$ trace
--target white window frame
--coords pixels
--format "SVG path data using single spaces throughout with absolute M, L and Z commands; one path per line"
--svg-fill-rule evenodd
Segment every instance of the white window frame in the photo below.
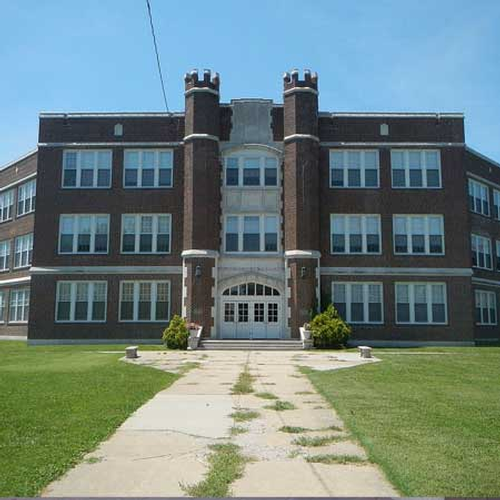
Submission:
M 174 149 L 150 149 L 146 148 L 142 149 L 135 148 L 133 149 L 124 149 L 123 156 L 123 173 L 122 184 L 124 189 L 171 189 L 174 185 Z M 144 153 L 154 153 L 154 181 L 152 186 L 142 186 L 142 181 L 143 159 Z M 170 169 L 170 185 L 159 186 L 159 162 L 160 154 L 164 153 L 167 153 L 170 157 L 170 166 L 164 169 L 165 170 Z M 137 170 L 137 185 L 133 186 L 126 186 L 126 170 Z M 139 164 L 137 168 L 127 167 L 127 154 L 138 154 L 139 160 Z
M 108 291 L 107 281 L 101 280 L 93 281 L 80 280 L 76 281 L 62 280 L 64 281 L 57 281 L 56 290 L 56 299 L 55 322 L 58 323 L 105 323 L 107 319 Z M 77 284 L 88 284 L 87 297 L 87 319 L 83 320 L 83 319 L 76 320 L 75 315 L 77 292 Z M 94 300 L 94 290 L 96 284 L 105 285 L 104 315 L 104 319 L 100 320 L 92 320 Z M 70 319 L 64 320 L 58 319 L 59 308 L 61 288 L 63 284 L 70 284 Z
M 384 297 L 383 282 L 369 282 L 347 281 L 331 281 L 331 291 L 332 303 L 335 303 L 334 289 L 334 285 L 345 285 L 346 301 L 346 318 L 344 318 L 348 323 L 364 325 L 384 325 Z M 350 306 L 352 302 L 352 285 L 363 285 L 363 315 L 367 320 L 369 317 L 369 286 L 378 286 L 380 290 L 381 321 L 368 321 L 356 322 L 351 319 L 351 313 Z
M 441 151 L 438 149 L 391 149 L 391 187 L 394 189 L 442 189 L 442 176 L 441 155 Z M 420 157 L 422 176 L 422 186 L 410 186 L 410 171 L 409 154 L 412 153 L 419 153 L 421 158 Z M 437 153 L 437 168 L 439 175 L 439 186 L 427 186 L 427 176 L 426 174 L 427 170 L 435 170 L 427 168 L 426 155 L 428 153 Z M 405 186 L 394 186 L 394 177 L 393 170 L 395 170 L 393 157 L 395 153 L 403 153 L 404 161 L 404 166 L 400 169 L 405 171 Z
M 497 300 L 496 293 L 492 291 L 486 290 L 475 290 L 475 301 L 474 310 L 475 324 L 479 326 L 494 326 L 498 324 L 497 304 Z M 495 312 L 495 322 L 491 321 L 490 312 L 490 305 L 492 305 Z M 488 312 L 488 321 L 483 321 L 483 316 L 482 311 L 486 308 Z M 478 305 L 481 310 L 480 317 L 481 315 L 481 321 L 478 322 L 476 317 Z
M 110 244 L 110 214 L 60 214 L 59 223 L 58 250 L 58 255 L 108 255 L 110 250 L 109 248 Z M 91 230 L 90 233 L 90 245 L 91 251 L 87 252 L 77 251 L 80 219 L 86 217 L 90 217 L 91 222 L 90 225 Z M 97 217 L 107 218 L 107 252 L 95 252 L 95 240 L 97 232 Z M 73 218 L 73 232 L 72 251 L 61 251 L 62 235 L 63 222 L 64 218 Z
M 10 290 L 9 313 L 8 324 L 24 324 L 28 323 L 29 316 L 30 296 L 30 288 L 16 288 Z M 13 311 L 15 316 L 17 317 L 19 307 L 21 310 L 21 317 L 24 317 L 26 312 L 26 320 L 11 319 Z M 19 298 L 21 294 L 22 298 Z
M 401 255 L 430 256 L 445 256 L 445 239 L 444 216 L 440 214 L 393 214 L 393 249 L 394 255 Z M 421 253 L 417 252 L 413 253 L 413 247 L 412 242 L 413 238 L 413 234 L 411 229 L 412 225 L 412 220 L 418 218 L 424 218 L 424 238 L 425 252 Z M 430 218 L 440 218 L 441 222 L 442 252 L 432 253 L 430 251 Z M 396 233 L 396 218 L 405 218 L 405 225 L 407 230 L 406 235 L 408 243 L 408 252 L 396 252 L 396 236 L 401 233 Z
M 113 160 L 113 151 L 110 149 L 67 149 L 63 151 L 63 162 L 61 180 L 61 185 L 62 189 L 107 189 L 111 188 L 112 182 Z M 81 179 L 82 165 L 81 159 L 82 153 L 93 153 L 94 159 L 92 169 L 94 171 L 93 178 L 93 186 L 81 186 Z M 98 186 L 98 153 L 109 153 L 109 167 L 104 168 L 101 170 L 109 170 L 109 184 L 106 186 Z M 76 152 L 76 179 L 75 186 L 64 186 L 64 173 L 66 169 L 66 163 L 68 154 L 71 154 Z
M 0 290 L 0 324 L 5 324 L 7 319 L 6 316 L 7 309 L 6 304 L 7 292 L 4 290 Z
M 14 189 L 10 189 L 0 193 L 0 223 L 9 221 L 13 219 L 14 201 Z
M 375 149 L 364 150 L 356 149 L 330 149 L 329 156 L 329 187 L 332 189 L 376 189 L 380 188 L 380 159 L 379 150 Z M 360 153 L 361 162 L 359 170 L 360 170 L 360 186 L 350 186 L 348 183 L 348 175 L 349 165 L 348 161 L 349 153 L 353 152 Z M 366 186 L 366 170 L 373 170 L 370 168 L 366 168 L 366 153 L 376 153 L 376 167 L 373 169 L 377 171 L 377 184 L 373 186 Z M 343 186 L 334 186 L 333 183 L 332 170 L 334 170 L 333 165 L 333 155 L 341 153 L 343 158 L 343 166 L 337 170 L 343 170 Z
M 482 215 L 486 217 L 490 217 L 491 210 L 491 206 L 489 194 L 489 186 L 476 180 L 468 178 L 468 207 L 470 212 L 477 214 Z M 479 211 L 476 210 L 476 199 L 479 199 L 481 203 L 481 210 Z M 488 210 L 486 211 L 483 210 L 485 200 L 487 203 Z M 470 206 L 470 197 L 474 198 L 473 199 L 473 207 Z
M 279 189 L 281 184 L 281 165 L 280 160 L 277 155 L 262 150 L 252 149 L 248 149 L 226 155 L 224 158 L 223 167 L 223 183 L 224 189 L 272 189 Z M 258 159 L 259 163 L 259 167 L 254 167 L 259 169 L 259 185 L 246 185 L 243 183 L 245 164 L 245 159 Z M 275 167 L 267 167 L 270 168 L 276 168 L 276 185 L 265 185 L 265 179 L 266 159 L 273 159 L 275 162 Z M 227 172 L 228 168 L 237 168 L 238 172 L 238 185 L 227 185 Z M 229 161 L 236 159 L 238 166 L 236 167 L 229 167 L 228 165 Z
M 31 266 L 33 250 L 33 233 L 29 233 L 24 235 L 21 235 L 15 238 L 14 247 L 14 258 L 13 269 L 17 269 L 26 268 Z M 21 265 L 16 265 L 16 258 L 17 254 L 21 254 Z M 22 263 L 22 256 L 25 252 L 27 255 L 27 263 L 25 264 Z M 18 252 L 18 247 L 21 249 Z M 29 257 L 31 253 L 31 258 Z
M 477 264 L 475 265 L 472 263 L 473 268 L 489 270 L 493 270 L 493 259 L 492 250 L 491 239 L 477 234 L 471 233 L 471 254 L 476 253 L 476 260 Z M 479 251 L 480 243 L 483 243 L 483 248 L 487 248 L 488 252 L 484 252 L 486 256 L 489 255 L 491 265 L 488 267 L 479 265 Z M 474 244 L 474 239 L 476 241 Z
M 281 221 L 280 214 L 276 213 L 268 213 L 262 214 L 246 213 L 244 214 L 227 214 L 224 216 L 223 243 L 224 253 L 232 255 L 252 254 L 257 255 L 276 255 L 281 251 L 280 247 L 281 231 Z M 254 217 L 259 218 L 259 244 L 260 250 L 256 251 L 247 251 L 243 250 L 244 232 L 244 221 L 245 217 Z M 265 224 L 266 218 L 275 218 L 277 223 L 276 231 L 277 231 L 277 251 L 265 251 Z M 238 250 L 234 251 L 229 251 L 226 249 L 227 219 L 231 217 L 237 218 L 238 222 Z
M 119 314 L 118 318 L 120 323 L 162 323 L 169 322 L 171 318 L 171 305 L 172 297 L 170 280 L 125 280 L 120 281 L 119 294 Z M 162 319 L 158 320 L 154 319 L 146 320 L 138 320 L 139 312 L 140 286 L 141 283 L 151 283 L 151 311 L 150 318 L 156 318 L 156 306 L 157 290 L 158 284 L 167 284 L 168 292 L 168 308 L 167 319 Z M 122 303 L 123 285 L 126 283 L 134 283 L 133 300 L 133 320 L 122 320 Z
M 335 213 L 330 215 L 330 255 L 381 255 L 383 251 L 382 242 L 382 222 L 380 214 L 343 214 Z M 349 219 L 353 217 L 361 217 L 362 252 L 351 252 L 349 246 L 349 238 L 350 234 L 349 225 Z M 345 252 L 334 252 L 332 242 L 334 222 L 334 217 L 344 217 L 344 226 L 345 230 L 344 234 L 345 240 Z M 367 217 L 376 217 L 378 220 L 379 252 L 367 252 Z
M 153 254 L 164 255 L 172 254 L 172 215 L 164 213 L 155 214 L 147 213 L 143 213 L 141 214 L 122 214 L 121 223 L 120 253 L 128 255 L 138 254 L 149 255 Z M 141 219 L 144 216 L 153 217 L 152 232 L 152 252 L 140 251 L 140 239 L 141 231 L 140 233 Z M 158 235 L 158 217 L 168 217 L 169 235 L 169 252 L 157 251 Z M 135 221 L 135 230 L 134 234 L 135 238 L 135 247 L 134 251 L 124 251 L 123 246 L 124 230 L 125 226 L 124 221 L 126 217 L 134 217 Z
M 17 217 L 19 217 L 35 212 L 36 190 L 36 179 L 33 179 L 18 186 L 17 191 Z M 23 209 L 21 212 L 19 209 L 20 203 L 22 203 Z M 26 211 L 26 206 L 28 208 Z
M 5 265 L 2 269 L 0 266 L 0 272 L 5 272 L 10 270 L 10 268 L 11 244 L 12 240 L 2 240 L 4 241 L 0 241 L 0 258 L 5 261 Z
M 493 188 L 493 216 L 496 220 L 500 220 L 500 191 L 496 189 Z
M 395 323 L 398 325 L 413 325 L 417 326 L 426 325 L 448 325 L 448 312 L 447 285 L 443 282 L 395 282 L 394 285 L 395 309 Z M 432 322 L 432 285 L 440 285 L 444 287 L 444 301 L 445 309 L 444 307 L 445 318 L 444 322 Z M 426 322 L 415 322 L 415 286 L 419 285 L 426 285 L 427 309 L 427 316 L 430 320 Z M 399 321 L 397 308 L 398 304 L 398 285 L 408 286 L 409 308 L 409 312 L 410 320 L 407 322 Z

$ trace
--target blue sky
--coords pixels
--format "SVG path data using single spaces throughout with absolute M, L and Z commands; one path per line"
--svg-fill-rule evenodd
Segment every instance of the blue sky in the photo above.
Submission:
M 240 97 L 266 97 L 282 102 L 282 72 L 292 68 L 310 68 L 319 73 L 320 109 L 326 111 L 400 111 L 465 112 L 467 144 L 500 162 L 500 0 L 315 0 L 257 0 L 247 1 L 151 0 L 171 111 L 183 110 L 183 73 L 192 68 L 213 68 L 221 74 L 222 101 Z M 39 111 L 164 111 L 148 23 L 145 0 L 0 0 L 0 165 L 5 163 L 36 147 Z

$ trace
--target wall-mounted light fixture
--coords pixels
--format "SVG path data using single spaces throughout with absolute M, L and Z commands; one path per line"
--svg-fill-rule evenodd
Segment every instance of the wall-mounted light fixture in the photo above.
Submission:
M 306 274 L 306 267 L 304 266 L 301 267 L 300 276 L 301 278 L 305 278 Z
M 198 264 L 195 268 L 195 277 L 197 278 L 201 277 L 201 266 L 199 265 Z

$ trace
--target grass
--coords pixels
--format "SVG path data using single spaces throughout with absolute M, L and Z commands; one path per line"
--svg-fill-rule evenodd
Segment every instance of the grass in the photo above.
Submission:
M 229 415 L 236 422 L 244 422 L 252 420 L 259 417 L 260 416 L 259 412 L 250 410 L 239 410 Z
M 230 494 L 230 484 L 242 476 L 247 459 L 240 452 L 239 446 L 228 443 L 213 444 L 209 448 L 213 451 L 208 458 L 209 470 L 204 479 L 197 484 L 183 487 L 187 494 L 193 497 L 228 497 Z
M 370 460 L 380 465 L 389 479 L 404 496 L 496 497 L 500 495 L 500 399 L 500 349 L 495 347 L 481 348 L 432 348 L 422 349 L 387 350 L 379 349 L 373 353 L 384 361 L 351 369 L 325 372 L 305 370 L 317 389 L 335 408 L 347 427 L 366 449 Z M 424 355 L 441 351 L 442 355 Z
M 310 391 L 299 391 L 294 393 L 297 395 L 311 395 L 315 393 L 311 391 Z
M 335 464 L 359 464 L 361 465 L 369 463 L 366 459 L 355 455 L 343 455 L 325 454 L 320 455 L 310 455 L 305 457 L 306 461 L 312 463 Z
M 308 432 L 311 430 L 310 429 L 302 427 L 296 426 L 282 426 L 279 430 L 279 431 L 287 433 L 295 434 L 299 434 L 304 432 Z
M 248 431 L 248 429 L 244 427 L 235 425 L 230 428 L 230 435 L 233 436 L 234 436 L 249 432 Z
M 270 400 L 277 400 L 278 398 L 277 396 L 272 393 L 268 392 L 258 392 L 260 393 L 256 393 L 255 396 L 263 399 Z
M 255 391 L 254 390 L 252 385 L 254 380 L 254 376 L 249 372 L 248 365 L 246 365 L 243 372 L 239 376 L 237 381 L 232 388 L 231 393 L 235 395 L 240 395 L 249 394 Z
M 136 366 L 118 361 L 124 354 L 124 346 L 46 346 L 28 347 L 22 342 L 5 341 L 0 343 L 0 382 L 1 392 L 0 415 L 0 497 L 17 496 L 37 496 L 45 486 L 82 460 L 85 454 L 93 449 L 106 438 L 134 411 L 160 390 L 165 388 L 175 381 L 179 376 L 148 367 Z M 117 354 L 103 354 L 96 351 L 117 350 Z
M 283 411 L 296 409 L 296 406 L 292 403 L 291 402 L 278 400 L 272 405 L 268 405 L 263 408 L 272 410 L 276 411 Z
M 327 435 L 323 436 L 300 436 L 293 440 L 293 444 L 306 447 L 317 447 L 326 445 L 331 443 L 345 440 L 346 438 L 345 436 L 333 435 Z

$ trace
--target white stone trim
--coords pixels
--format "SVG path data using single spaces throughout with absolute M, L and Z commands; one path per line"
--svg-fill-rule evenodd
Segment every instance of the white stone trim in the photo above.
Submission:
M 464 118 L 464 113 L 442 113 L 410 112 L 338 112 L 320 112 L 319 115 L 325 117 L 364 117 L 381 118 L 385 117 L 402 118 L 437 118 L 435 119 L 444 118 Z
M 319 251 L 313 250 L 288 250 L 284 252 L 285 259 L 286 258 L 302 258 L 306 259 L 309 258 L 313 259 L 317 259 L 321 257 L 321 253 Z
M 324 276 L 331 275 L 374 275 L 378 276 L 382 275 L 395 276 L 448 276 L 471 277 L 473 273 L 472 268 L 414 268 L 392 267 L 321 267 L 320 273 Z
M 0 188 L 0 192 L 3 192 L 8 190 L 31 179 L 36 177 L 37 176 L 37 172 L 33 172 L 33 173 L 27 176 L 13 182 Z
M 311 93 L 315 95 L 318 95 L 319 91 L 311 87 L 294 87 L 283 92 L 284 96 L 287 96 L 296 93 Z
M 476 284 L 480 285 L 491 286 L 500 287 L 500 281 L 487 279 L 486 278 L 472 277 L 472 284 Z
M 186 97 L 194 93 L 200 93 L 200 92 L 213 94 L 214 95 L 219 96 L 219 91 L 212 89 L 208 87 L 192 87 L 184 92 L 185 97 Z
M 190 249 L 187 250 L 184 250 L 181 254 L 182 259 L 183 258 L 216 258 L 219 256 L 219 252 L 215 250 Z
M 187 276 L 187 267 L 185 264 L 185 259 L 183 259 L 182 270 L 182 278 L 181 288 L 182 292 L 181 307 L 181 313 L 183 318 L 187 318 L 187 286 L 186 282 Z
M 464 147 L 466 143 L 460 142 L 361 142 L 325 141 L 321 141 L 319 146 L 326 147 L 335 147 L 340 146 L 351 147 L 355 146 L 358 147 L 409 147 L 416 148 L 439 147 Z
M 54 142 L 38 143 L 38 147 L 67 147 L 71 148 L 76 147 L 149 147 L 175 147 L 183 144 L 183 141 L 157 142 L 131 142 L 115 141 L 113 142 Z
M 196 139 L 212 140 L 218 142 L 219 142 L 219 138 L 216 136 L 210 134 L 198 133 L 195 133 L 185 136 L 183 140 L 186 141 Z
M 31 276 L 24 276 L 26 277 L 14 278 L 8 279 L 0 281 L 0 287 L 12 285 L 25 284 L 30 282 L 31 280 Z
M 30 267 L 30 274 L 35 275 L 44 275 L 51 274 L 55 275 L 60 274 L 144 274 L 182 274 L 182 266 L 68 266 L 64 267 Z
M 121 112 L 82 113 L 69 113 L 47 112 L 39 112 L 39 119 L 62 118 L 90 118 L 88 117 L 97 118 L 125 118 L 129 117 L 133 118 L 152 117 L 163 117 L 184 116 L 184 112 Z
M 23 155 L 14 160 L 10 161 L 5 164 L 0 166 L 0 171 L 8 168 L 15 165 L 20 162 L 37 153 L 37 149 L 34 149 Z M 5 189 L 5 186 L 4 188 L 1 189 Z
M 320 141 L 319 137 L 311 134 L 293 134 L 288 136 L 284 137 L 284 142 L 288 142 L 294 140 L 313 140 L 317 142 L 321 142 Z

